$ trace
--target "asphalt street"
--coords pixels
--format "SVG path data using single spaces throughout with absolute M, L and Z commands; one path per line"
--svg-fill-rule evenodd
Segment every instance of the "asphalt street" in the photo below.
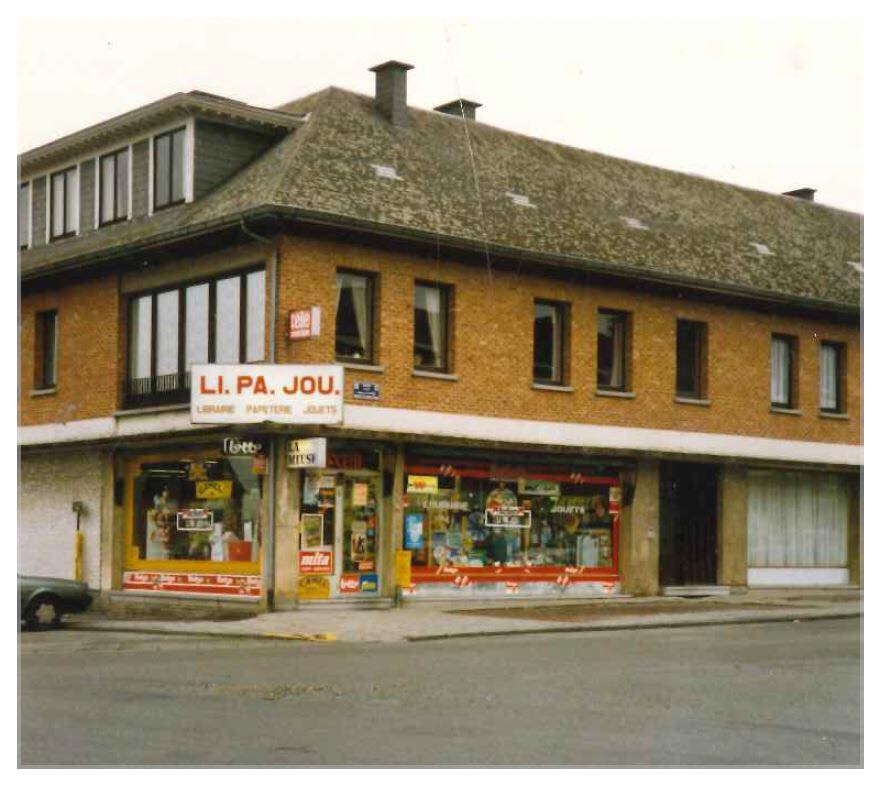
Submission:
M 20 765 L 258 766 L 379 765 L 582 765 L 853 766 L 862 763 L 862 635 L 860 618 L 823 621 L 465 639 L 414 643 L 357 644 L 191 638 L 63 630 L 20 635 Z

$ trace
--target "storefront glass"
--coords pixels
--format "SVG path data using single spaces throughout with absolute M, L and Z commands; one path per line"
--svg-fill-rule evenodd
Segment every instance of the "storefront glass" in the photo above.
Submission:
M 132 480 L 134 505 L 131 538 L 132 555 L 141 561 L 181 561 L 209 563 L 249 563 L 257 566 L 259 559 L 263 485 L 262 462 L 248 456 L 223 457 L 219 455 L 202 459 L 151 459 L 137 462 Z

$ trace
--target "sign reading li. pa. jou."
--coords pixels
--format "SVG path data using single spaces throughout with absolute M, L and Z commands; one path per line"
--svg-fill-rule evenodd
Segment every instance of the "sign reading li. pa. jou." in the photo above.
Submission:
M 268 422 L 290 424 L 337 424 L 342 422 L 344 380 L 342 367 L 332 365 L 253 365 L 193 365 L 191 372 L 191 422 L 213 424 L 258 423 Z

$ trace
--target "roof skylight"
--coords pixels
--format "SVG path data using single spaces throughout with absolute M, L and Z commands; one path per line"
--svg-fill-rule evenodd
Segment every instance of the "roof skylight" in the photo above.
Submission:
M 754 247 L 756 251 L 759 255 L 766 256 L 775 255 L 773 251 L 765 244 L 757 242 L 750 242 L 749 244 Z
M 517 206 L 535 208 L 538 206 L 532 203 L 527 195 L 520 194 L 512 192 L 507 192 L 505 195 L 510 198 L 513 204 Z
M 622 220 L 626 223 L 628 227 L 635 229 L 644 230 L 648 230 L 651 228 L 649 226 L 643 223 L 640 219 L 626 216 L 621 216 Z
M 382 164 L 371 164 L 375 171 L 376 176 L 384 179 L 397 180 L 403 179 L 396 171 L 395 167 Z

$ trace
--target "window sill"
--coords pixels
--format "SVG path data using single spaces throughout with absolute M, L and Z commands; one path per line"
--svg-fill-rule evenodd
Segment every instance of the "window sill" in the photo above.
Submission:
M 673 401 L 676 403 L 694 405 L 709 407 L 711 402 L 710 399 L 704 399 L 675 396 Z
M 533 382 L 532 387 L 534 389 L 543 391 L 562 392 L 574 392 L 574 387 L 570 386 L 549 384 L 537 383 Z
M 849 414 L 845 413 L 826 412 L 820 411 L 818 417 L 823 418 L 837 420 L 849 420 L 850 418 Z
M 190 409 L 190 403 L 179 403 L 173 404 L 154 406 L 137 407 L 128 409 L 123 409 L 115 411 L 113 417 L 118 418 L 150 414 L 155 414 L 176 411 L 181 411 Z
M 383 373 L 385 369 L 385 365 L 379 365 L 365 364 L 350 362 L 341 362 L 337 361 L 337 364 L 346 369 L 356 370 L 374 373 Z
M 426 378 L 450 381 L 459 381 L 459 376 L 455 374 L 415 369 L 413 369 L 411 373 L 412 377 Z
M 594 394 L 598 397 L 608 397 L 630 399 L 634 399 L 636 396 L 634 392 L 626 391 L 607 390 L 601 389 L 597 389 Z
M 30 397 L 40 397 L 44 396 L 53 395 L 57 393 L 57 387 L 34 389 L 30 391 Z
M 798 409 L 778 407 L 779 406 L 770 406 L 770 412 L 779 414 L 801 416 L 803 415 L 803 411 Z

